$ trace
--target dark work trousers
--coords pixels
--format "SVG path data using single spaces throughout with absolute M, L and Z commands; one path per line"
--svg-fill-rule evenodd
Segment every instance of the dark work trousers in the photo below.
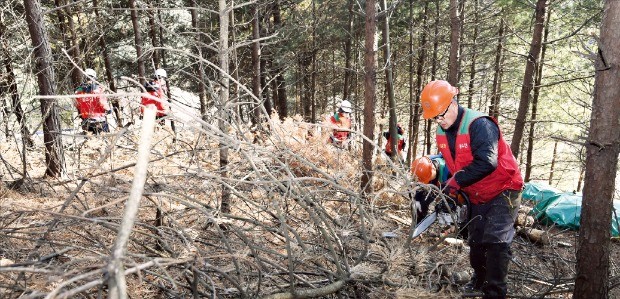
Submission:
M 471 222 L 469 226 L 470 263 L 474 271 L 474 279 L 475 287 L 482 290 L 485 298 L 506 298 L 507 290 L 506 280 L 508 272 L 508 266 L 512 256 L 510 245 L 515 234 L 514 224 L 521 202 L 521 191 L 511 190 L 506 190 L 485 204 L 473 204 L 471 211 Z

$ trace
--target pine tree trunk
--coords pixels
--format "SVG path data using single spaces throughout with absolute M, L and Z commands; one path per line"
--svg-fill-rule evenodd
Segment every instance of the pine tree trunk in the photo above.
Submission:
M 461 29 L 459 11 L 459 0 L 450 0 L 450 24 L 451 32 L 450 39 L 451 43 L 450 48 L 450 52 L 448 65 L 449 71 L 447 80 L 450 84 L 454 86 L 458 86 L 459 56 L 460 56 L 459 49 L 459 44 L 461 33 Z
M 396 106 L 394 95 L 393 78 L 393 65 L 392 61 L 390 43 L 389 20 L 389 16 L 386 10 L 387 5 L 385 0 L 380 0 L 380 4 L 383 15 L 382 19 L 383 23 L 382 34 L 385 65 L 386 87 L 389 112 L 389 132 L 393 142 L 390 143 L 391 157 L 394 160 L 397 156 L 396 145 L 398 144 L 397 135 L 398 137 L 396 125 L 397 125 Z
M 344 50 L 345 64 L 344 78 L 343 89 L 343 100 L 349 99 L 350 95 L 350 88 L 353 72 L 351 68 L 352 45 L 353 33 L 353 22 L 355 16 L 353 10 L 354 0 L 348 0 L 348 13 L 347 30 L 348 36 L 345 40 Z
M 587 152 L 581 217 L 577 253 L 576 277 L 573 298 L 609 298 L 610 274 L 611 218 L 616 182 L 618 159 L 620 152 L 620 97 L 620 33 L 620 1 L 606 0 L 600 32 L 600 38 L 598 56 L 595 62 L 595 78 L 594 95 L 588 140 L 585 147 Z
M 496 52 L 494 67 L 494 73 L 492 91 L 489 109 L 489 115 L 497 120 L 499 117 L 499 105 L 502 93 L 501 88 L 502 75 L 503 63 L 503 48 L 504 36 L 505 24 L 503 16 L 502 16 L 500 21 L 498 33 L 498 42 Z
M 220 72 L 220 76 L 219 80 L 220 86 L 218 101 L 219 118 L 218 123 L 219 129 L 223 132 L 228 132 L 228 125 L 229 113 L 225 109 L 229 99 L 229 53 L 228 55 L 229 47 L 228 35 L 229 21 L 229 7 L 225 0 L 219 0 L 219 13 L 220 27 L 219 36 L 218 53 Z M 226 182 L 228 177 L 228 171 L 227 167 L 229 159 L 228 154 L 228 145 L 221 140 L 219 147 L 220 163 L 220 167 L 219 171 L 222 181 Z M 231 209 L 230 196 L 230 191 L 223 182 L 221 188 L 221 211 L 224 213 L 230 213 Z
M 511 146 L 512 153 L 515 157 L 519 156 L 520 147 L 529 108 L 531 92 L 533 88 L 535 67 L 540 55 L 542 37 L 544 26 L 547 0 L 537 0 L 535 12 L 535 21 L 532 39 L 528 56 L 522 84 L 519 107 L 515 123 L 515 129 L 513 135 Z
M 132 24 L 134 32 L 134 39 L 136 51 L 139 81 L 143 84 L 146 82 L 145 74 L 146 74 L 145 64 L 143 58 L 142 46 L 143 42 L 142 36 L 139 25 L 139 19 L 138 15 L 137 6 L 135 0 L 129 0 L 129 5 L 131 17 Z
M 106 78 L 107 78 L 110 90 L 116 94 L 117 90 L 115 83 L 115 80 L 113 75 L 113 71 L 108 47 L 106 42 L 105 35 L 102 35 L 99 41 L 103 58 L 105 69 Z M 118 127 L 119 126 L 123 126 L 122 115 L 122 108 L 119 103 L 118 98 L 114 97 L 109 99 L 114 111 Z M 95 14 L 96 19 L 100 19 L 98 5 L 98 0 L 93 0 L 93 6 Z
M 372 143 L 374 139 L 375 116 L 376 96 L 376 53 L 375 44 L 376 22 L 376 4 L 375 0 L 367 0 L 365 8 L 365 44 L 364 67 L 364 126 L 363 130 L 364 136 L 371 141 L 363 140 L 362 165 L 361 189 L 364 194 L 370 194 L 372 191 L 372 185 L 373 169 L 372 158 L 374 151 L 374 147 Z
M 550 169 L 548 183 L 550 185 L 554 184 L 553 183 L 553 178 L 555 166 L 557 151 L 557 147 L 558 143 L 559 142 L 555 141 L 554 146 L 552 157 L 552 160 L 550 165 Z
M 256 98 L 256 103 L 254 106 L 252 122 L 255 125 L 260 123 L 262 105 L 263 107 L 261 89 L 261 61 L 260 32 L 260 25 L 258 4 L 254 4 L 251 11 L 252 19 L 251 23 L 252 27 L 252 37 L 253 41 L 251 46 L 252 50 L 252 89 L 253 93 Z
M 478 4 L 479 0 L 473 0 L 474 4 L 473 14 L 474 22 L 473 27 L 472 42 L 472 47 L 471 51 L 472 53 L 471 57 L 470 74 L 468 90 L 468 94 L 467 107 L 472 109 L 472 105 L 475 88 L 476 63 L 478 49 L 477 48 L 477 43 L 479 24 L 479 19 Z
M 537 119 L 537 106 L 540 93 L 540 87 L 542 80 L 542 76 L 546 50 L 547 46 L 546 43 L 548 38 L 551 9 L 547 11 L 546 25 L 544 30 L 543 43 L 541 50 L 540 59 L 537 65 L 536 77 L 533 92 L 531 116 L 528 138 L 528 145 L 526 155 L 526 163 L 524 181 L 529 183 L 532 169 L 532 160 L 535 130 L 535 127 Z
M 24 0 L 24 4 L 28 26 L 34 49 L 34 54 L 36 65 L 36 71 L 39 90 L 39 94 L 43 96 L 51 96 L 56 94 L 56 87 L 51 48 L 47 34 L 45 30 L 47 27 L 44 20 L 39 2 L 36 0 Z M 54 99 L 40 99 L 41 111 L 43 122 L 43 129 L 45 149 L 45 160 L 47 167 L 45 173 L 46 176 L 55 177 L 61 176 L 65 171 L 64 154 L 60 135 L 61 129 L 57 101 Z

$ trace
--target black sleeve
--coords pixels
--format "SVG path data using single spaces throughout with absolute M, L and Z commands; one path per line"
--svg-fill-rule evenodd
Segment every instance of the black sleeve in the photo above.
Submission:
M 386 137 L 384 138 L 389 139 L 390 135 L 389 131 L 387 132 L 383 132 L 383 137 Z
M 497 168 L 498 154 L 499 129 L 496 123 L 488 118 L 484 117 L 476 120 L 471 124 L 469 129 L 470 139 L 470 144 L 473 157 L 473 161 L 455 175 L 455 179 L 461 187 L 466 187 L 479 181 L 493 172 Z

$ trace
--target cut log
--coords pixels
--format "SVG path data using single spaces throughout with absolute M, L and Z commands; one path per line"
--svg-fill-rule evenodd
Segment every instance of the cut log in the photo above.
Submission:
M 534 223 L 535 221 L 533 216 L 531 216 L 524 214 L 519 213 L 517 216 L 516 222 L 514 223 L 518 226 L 523 227 L 531 227 Z
M 542 245 L 547 245 L 551 243 L 549 234 L 545 231 L 532 228 L 521 228 L 517 230 L 518 233 L 526 237 L 531 241 L 534 243 Z

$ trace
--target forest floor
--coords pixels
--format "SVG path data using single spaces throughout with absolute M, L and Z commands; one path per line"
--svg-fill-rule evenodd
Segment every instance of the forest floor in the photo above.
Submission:
M 230 298 L 256 297 L 285 298 L 292 294 L 332 298 L 460 298 L 459 288 L 471 273 L 468 261 L 468 246 L 449 242 L 442 226 L 434 225 L 420 237 L 411 240 L 411 203 L 408 195 L 417 188 L 428 188 L 412 182 L 407 168 L 380 157 L 376 158 L 372 194 L 363 198 L 358 193 L 361 165 L 361 146 L 356 137 L 350 149 L 339 149 L 327 144 L 322 129 L 288 118 L 284 123 L 274 120 L 269 123 L 270 135 L 242 126 L 232 126 L 225 132 L 199 120 L 176 124 L 176 134 L 169 127 L 157 129 L 153 142 L 147 180 L 139 212 L 124 260 L 129 296 L 133 298 L 166 298 L 207 297 Z M 134 168 L 140 136 L 139 122 L 132 127 L 101 136 L 67 134 L 63 137 L 66 174 L 59 178 L 46 178 L 42 138 L 35 138 L 35 147 L 23 156 L 20 141 L 8 139 L 1 143 L 0 230 L 0 298 L 92 298 L 106 293 L 106 268 L 134 177 Z M 512 247 L 514 256 L 509 273 L 509 292 L 513 298 L 571 298 L 575 274 L 575 258 L 578 232 L 535 223 L 533 227 L 544 231 L 551 237 L 548 245 L 533 244 L 525 235 L 517 235 Z M 620 245 L 612 241 L 611 285 L 613 297 L 618 297 Z M 223 213 L 219 208 L 223 189 L 231 194 L 231 213 Z M 220 166 L 219 155 L 222 143 L 228 147 L 229 159 L 225 173 Z

